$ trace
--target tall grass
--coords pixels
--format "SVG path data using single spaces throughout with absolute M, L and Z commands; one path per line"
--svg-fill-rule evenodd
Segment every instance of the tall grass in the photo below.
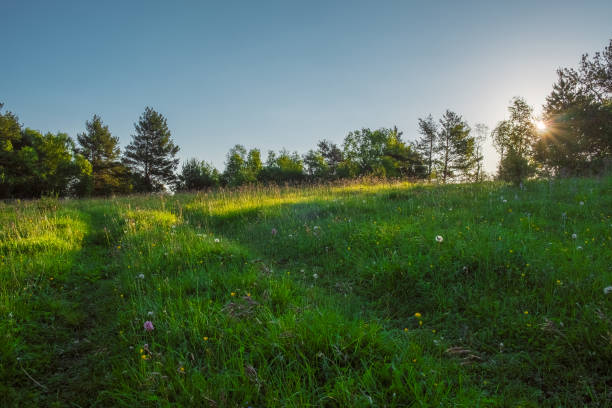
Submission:
M 531 182 L 521 189 L 495 183 L 440 186 L 413 185 L 406 183 L 367 183 L 336 186 L 286 187 L 255 187 L 207 193 L 5 205 L 1 207 L 0 324 L 0 402 L 7 406 L 255 406 L 606 406 L 612 399 L 612 295 L 603 292 L 612 282 L 612 178 Z M 150 321 L 155 329 L 145 331 L 144 322 Z

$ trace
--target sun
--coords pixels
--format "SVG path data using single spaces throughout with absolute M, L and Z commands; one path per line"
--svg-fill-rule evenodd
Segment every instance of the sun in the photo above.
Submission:
M 539 120 L 535 123 L 538 130 L 542 130 L 541 131 L 546 129 L 546 125 L 543 121 Z

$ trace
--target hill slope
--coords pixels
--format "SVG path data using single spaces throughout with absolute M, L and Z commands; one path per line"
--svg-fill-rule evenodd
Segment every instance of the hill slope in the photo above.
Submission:
M 298 189 L 256 188 L 232 192 L 58 202 L 48 200 L 0 206 L 0 399 L 1 406 L 245 406 L 550 406 L 607 405 L 612 400 L 612 295 L 603 292 L 612 282 L 612 178 L 528 183 L 523 190 L 497 184 L 426 186 L 402 184 L 360 185 Z

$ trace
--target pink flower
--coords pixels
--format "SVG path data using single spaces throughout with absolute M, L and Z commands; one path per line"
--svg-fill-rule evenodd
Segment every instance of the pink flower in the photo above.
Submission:
M 276 228 L 272 228 L 271 230 L 271 234 L 274 236 L 277 235 L 277 231 L 278 232 Z
M 150 321 L 146 321 L 144 324 L 144 329 L 147 331 L 152 331 L 154 330 L 154 326 L 152 322 Z

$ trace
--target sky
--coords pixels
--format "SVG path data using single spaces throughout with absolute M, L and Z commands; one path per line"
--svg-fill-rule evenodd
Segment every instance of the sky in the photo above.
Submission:
M 612 1 L 604 1 L 336 1 L 332 0 L 272 1 L 54 1 L 0 0 L 0 34 L 2 49 L 0 64 L 0 100 L 25 126 L 45 132 L 66 132 L 74 138 L 97 113 L 126 147 L 134 133 L 134 124 L 148 105 L 165 116 L 182 160 L 193 156 L 223 169 L 226 153 L 235 143 L 263 151 L 285 149 L 305 153 L 323 138 L 340 144 L 350 130 L 398 126 L 408 141 L 418 138 L 417 119 L 431 114 L 438 119 L 447 108 L 461 114 L 470 125 L 481 122 L 492 128 L 507 116 L 507 107 L 513 96 L 523 96 L 538 114 L 551 90 L 559 67 L 575 67 L 583 53 L 602 51 L 612 37 Z M 494 172 L 498 158 L 490 144 L 485 150 L 485 169 Z

